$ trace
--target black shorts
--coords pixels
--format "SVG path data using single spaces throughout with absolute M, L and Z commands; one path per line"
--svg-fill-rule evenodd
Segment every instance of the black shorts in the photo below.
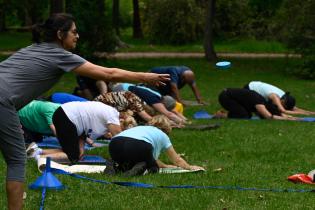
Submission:
M 71 162 L 72 163 L 76 163 L 80 158 L 79 141 L 80 137 L 77 133 L 77 129 L 76 127 L 67 116 L 61 107 L 59 107 L 55 112 L 53 116 L 53 123 L 56 129 L 56 134 L 63 151 L 67 154 L 68 158 Z
M 118 137 L 113 138 L 109 145 L 109 152 L 113 161 L 118 164 L 118 170 L 123 172 L 128 170 L 132 168 L 136 164 L 140 162 L 146 162 L 146 167 L 149 171 L 153 173 L 158 171 L 158 166 L 152 152 L 153 148 L 151 144 L 144 141 L 131 138 L 127 137 L 122 137 L 118 136 Z

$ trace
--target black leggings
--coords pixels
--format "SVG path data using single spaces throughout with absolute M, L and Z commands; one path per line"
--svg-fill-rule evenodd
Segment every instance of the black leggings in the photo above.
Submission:
M 157 173 L 159 168 L 153 156 L 152 152 L 153 148 L 151 144 L 144 141 L 126 137 L 122 137 L 118 136 L 118 137 L 113 138 L 109 145 L 109 152 L 113 161 L 118 164 L 117 170 L 123 172 L 128 170 L 132 168 L 136 164 L 140 162 L 146 162 L 146 167 L 150 173 Z
M 68 158 L 71 162 L 72 163 L 76 163 L 79 159 L 80 157 L 79 142 L 80 137 L 78 136 L 76 127 L 70 120 L 65 113 L 61 107 L 59 107 L 55 112 L 53 115 L 53 123 L 56 129 L 56 134 L 63 151 L 67 154 Z
M 221 92 L 219 96 L 219 102 L 223 108 L 225 108 L 228 112 L 228 118 L 243 118 L 248 119 L 252 117 L 252 113 L 245 108 L 245 107 L 235 100 L 229 96 L 226 90 L 225 90 Z

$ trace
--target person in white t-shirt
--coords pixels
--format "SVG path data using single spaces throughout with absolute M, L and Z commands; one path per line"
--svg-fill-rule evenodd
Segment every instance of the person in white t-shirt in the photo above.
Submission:
M 262 96 L 268 101 L 270 100 L 272 103 L 276 105 L 281 113 L 288 114 L 296 114 L 307 115 L 311 115 L 315 114 L 315 112 L 302 109 L 297 107 L 295 98 L 288 92 L 285 92 L 279 88 L 273 85 L 264 82 L 258 81 L 252 81 L 243 87 L 246 89 L 253 90 Z
M 46 157 L 48 156 L 54 159 L 61 159 L 68 158 L 72 163 L 76 163 L 82 156 L 84 152 L 84 145 L 86 141 L 90 139 L 94 140 L 108 133 L 108 132 L 113 136 L 122 131 L 121 125 L 127 116 L 123 115 L 124 119 L 120 119 L 119 112 L 114 108 L 100 102 L 92 101 L 87 102 L 71 102 L 61 105 L 55 112 L 53 116 L 53 121 L 56 129 L 57 137 L 62 148 L 63 149 L 50 149 L 42 150 L 35 144 L 30 145 L 27 151 L 28 156 L 37 158 L 39 157 Z

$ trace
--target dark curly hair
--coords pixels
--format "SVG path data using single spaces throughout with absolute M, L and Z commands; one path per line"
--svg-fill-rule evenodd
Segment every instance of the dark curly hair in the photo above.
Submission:
M 52 42 L 56 40 L 57 40 L 57 31 L 61 31 L 62 32 L 62 36 L 65 38 L 67 34 L 66 32 L 70 30 L 72 25 L 75 21 L 73 16 L 69 14 L 63 13 L 57 13 L 52 15 L 43 23 L 39 23 L 32 26 L 32 41 L 35 43 L 39 43 L 43 41 L 46 42 Z

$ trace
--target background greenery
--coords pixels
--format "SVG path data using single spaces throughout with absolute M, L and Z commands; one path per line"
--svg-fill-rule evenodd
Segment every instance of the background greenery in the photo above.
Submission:
M 287 176 L 297 173 L 306 173 L 314 168 L 313 154 L 314 140 L 313 123 L 263 120 L 193 120 L 194 123 L 220 123 L 221 127 L 216 130 L 200 131 L 174 130 L 170 136 L 176 150 L 180 153 L 184 153 L 187 160 L 191 163 L 207 167 L 207 173 L 166 175 L 150 175 L 134 178 L 111 177 L 95 174 L 87 176 L 99 179 L 111 181 L 131 181 L 149 183 L 156 185 L 196 185 L 233 186 L 282 189 L 287 188 L 310 189 L 314 186 L 307 185 L 296 185 L 286 180 Z M 45 204 L 45 209 L 157 209 L 301 209 L 314 209 L 313 193 L 276 193 L 270 192 L 192 189 L 140 189 L 98 184 L 58 175 L 58 177 L 67 188 L 62 191 L 48 191 Z M 194 112 L 203 109 L 212 113 L 220 108 L 216 97 L 224 87 L 241 87 L 251 80 L 259 80 L 271 83 L 291 92 L 296 97 L 298 106 L 315 111 L 315 106 L 313 102 L 315 98 L 314 89 L 315 84 L 311 81 L 297 79 L 285 73 L 286 68 L 295 66 L 301 60 L 273 59 L 231 59 L 232 67 L 228 70 L 219 70 L 214 67 L 214 63 L 209 63 L 202 59 L 137 59 L 133 60 L 115 60 L 103 61 L 104 65 L 142 71 L 158 65 L 188 65 L 196 72 L 198 85 L 203 96 L 211 105 L 204 107 L 190 107 L 185 110 L 185 114 L 191 119 Z M 59 91 L 72 91 L 75 84 L 74 76 L 70 73 L 65 75 L 62 79 L 50 92 Z M 38 209 L 41 196 L 40 191 L 27 190 L 28 197 L 25 201 L 25 209 Z M 40 175 L 33 160 L 29 160 L 27 166 L 27 184 L 32 182 Z M 109 158 L 107 148 L 99 148 L 88 153 L 102 155 Z M 5 206 L 5 196 L 4 187 L 0 187 L 0 206 Z M 185 87 L 182 91 L 184 98 L 189 99 L 193 97 L 189 88 Z M 0 185 L 4 186 L 5 170 L 0 170 Z M 5 166 L 4 160 L 0 157 L 0 165 Z M 219 168 L 223 169 L 219 172 L 214 172 Z M 161 158 L 166 161 L 164 154 Z

